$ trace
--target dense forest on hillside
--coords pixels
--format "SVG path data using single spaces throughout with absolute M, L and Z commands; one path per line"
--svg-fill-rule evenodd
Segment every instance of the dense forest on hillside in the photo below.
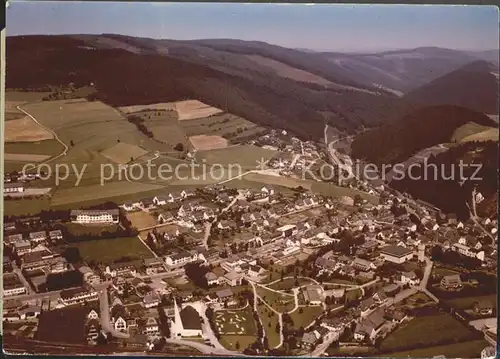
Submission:
M 491 114 L 497 114 L 499 105 L 499 96 L 498 65 L 494 65 L 485 61 L 475 61 L 460 68 L 414 90 L 406 95 L 405 98 L 413 102 L 426 105 L 442 105 L 442 104 L 463 106 L 476 111 Z
M 413 108 L 409 103 L 394 96 L 350 90 L 327 89 L 316 84 L 298 82 L 285 77 L 259 72 L 257 67 L 248 69 L 244 77 L 233 71 L 226 72 L 201 62 L 193 62 L 165 55 L 147 53 L 136 53 L 119 48 L 100 48 L 89 46 L 84 40 L 69 36 L 25 36 L 7 38 L 7 59 L 6 88 L 42 88 L 48 85 L 65 86 L 72 82 L 77 87 L 93 83 L 98 92 L 96 98 L 114 106 L 145 104 L 191 99 L 196 99 L 242 117 L 259 125 L 283 128 L 305 139 L 322 138 L 325 121 L 335 127 L 351 132 L 360 126 L 373 126 L 392 119 L 397 119 Z
M 453 132 L 459 127 L 469 122 L 487 126 L 496 126 L 495 122 L 485 115 L 463 107 L 445 105 L 428 107 L 417 110 L 399 120 L 385 124 L 377 128 L 362 133 L 356 137 L 352 144 L 352 153 L 355 158 L 365 159 L 376 164 L 393 164 L 404 161 L 421 150 L 442 143 L 450 142 Z
M 445 152 L 430 157 L 427 164 L 427 178 L 425 178 L 423 165 L 412 169 L 413 178 L 418 177 L 423 178 L 419 180 L 410 179 L 407 174 L 404 179 L 392 181 L 390 186 L 402 192 L 407 192 L 415 198 L 429 202 L 446 212 L 455 213 L 462 218 L 468 218 L 469 212 L 465 202 L 471 204 L 471 194 L 474 187 L 486 198 L 478 208 L 478 214 L 484 216 L 493 218 L 497 216 L 496 202 L 498 185 L 498 142 L 488 141 L 486 142 L 469 142 L 452 148 Z M 463 166 L 463 177 L 469 180 L 463 181 L 460 177 L 460 161 L 465 164 L 482 164 L 480 170 L 476 173 L 476 166 Z M 437 165 L 438 171 L 433 170 L 432 164 Z

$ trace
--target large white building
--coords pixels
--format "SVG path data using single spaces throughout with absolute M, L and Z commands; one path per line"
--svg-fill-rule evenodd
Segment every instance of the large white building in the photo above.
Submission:
M 98 300 L 97 292 L 92 289 L 87 289 L 83 287 L 78 288 L 63 290 L 60 294 L 61 299 L 61 303 L 65 305 L 71 305 L 78 304 L 90 301 Z
M 24 185 L 21 183 L 4 183 L 4 194 L 19 193 L 25 192 L 24 191 Z
M 72 210 L 70 215 L 72 222 L 84 224 L 97 223 L 119 223 L 119 209 L 111 209 L 109 210 Z
M 181 310 L 180 310 L 176 300 L 174 300 L 174 319 L 171 325 L 171 333 L 173 338 L 185 337 L 202 336 L 202 329 L 200 316 L 198 312 L 195 308 L 190 305 L 188 305 Z
M 16 273 L 7 273 L 3 275 L 3 296 L 5 297 L 25 294 L 26 293 L 26 289 L 22 282 Z

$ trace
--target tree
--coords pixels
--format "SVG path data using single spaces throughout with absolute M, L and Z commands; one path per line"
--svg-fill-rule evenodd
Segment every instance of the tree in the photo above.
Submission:
M 184 150 L 184 145 L 182 143 L 178 143 L 174 146 L 174 150 L 181 152 Z
M 107 337 L 101 332 L 100 332 L 96 340 L 97 345 L 106 345 L 108 342 Z
M 276 333 L 280 333 L 281 328 L 279 323 L 279 321 L 276 325 L 275 329 Z
M 235 347 L 238 351 L 240 348 L 240 344 L 238 340 L 235 345 Z
M 72 139 L 70 142 L 70 146 L 73 147 L 74 145 L 74 143 Z
M 303 314 L 303 309 L 301 306 L 299 309 L 299 314 Z

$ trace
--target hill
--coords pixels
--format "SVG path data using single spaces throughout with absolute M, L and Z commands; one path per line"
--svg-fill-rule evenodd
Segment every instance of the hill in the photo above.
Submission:
M 417 110 L 397 121 L 385 124 L 377 128 L 358 134 L 352 144 L 352 155 L 356 158 L 364 159 L 377 164 L 392 164 L 401 162 L 423 149 L 436 145 L 449 142 L 457 129 L 465 124 L 472 123 L 485 126 L 496 126 L 495 122 L 487 116 L 466 108 L 455 106 L 432 106 Z
M 481 112 L 489 114 L 497 114 L 499 103 L 498 99 L 499 95 L 498 89 L 499 85 L 498 77 L 499 73 L 498 66 L 485 61 L 475 61 L 437 79 L 412 91 L 405 95 L 405 98 L 412 102 L 428 106 L 446 104 L 466 107 Z
M 306 61 L 311 54 L 260 43 L 247 43 L 243 46 L 237 42 L 153 40 L 110 35 L 79 35 L 75 36 L 20 36 L 7 38 L 7 59 L 6 84 L 7 88 L 45 88 L 49 85 L 66 85 L 71 82 L 81 86 L 93 83 L 97 91 L 96 98 L 112 106 L 138 105 L 192 99 L 197 99 L 207 104 L 242 117 L 259 125 L 285 129 L 303 138 L 321 138 L 325 121 L 337 128 L 351 131 L 361 126 L 375 126 L 387 120 L 400 117 L 411 105 L 389 94 L 362 87 L 328 67 L 328 61 Z M 332 84 L 325 86 L 309 81 L 309 75 L 321 78 Z M 299 79 L 282 75 L 297 72 L 310 74 Z M 264 57 L 266 64 L 249 58 L 249 54 Z M 280 62 L 289 68 L 276 69 Z
M 329 52 L 315 54 L 343 69 L 345 74 L 359 83 L 386 89 L 398 94 L 402 95 L 441 77 L 469 63 L 479 60 L 489 60 L 493 58 L 493 52 L 469 52 L 433 47 L 421 47 L 419 48 L 361 54 L 346 54 Z
M 491 218 L 497 218 L 497 193 L 498 185 L 497 181 L 498 161 L 498 142 L 488 141 L 486 142 L 469 142 L 461 144 L 435 156 L 430 157 L 428 163 L 428 176 L 424 175 L 424 166 L 412 169 L 413 180 L 408 175 L 401 179 L 392 181 L 390 186 L 400 191 L 409 193 L 415 198 L 429 202 L 446 212 L 455 213 L 461 218 L 465 219 L 469 217 L 469 211 L 465 202 L 470 204 L 472 191 L 475 186 L 485 199 L 478 207 L 478 215 Z M 476 173 L 476 166 L 464 166 L 463 177 L 469 179 L 463 182 L 460 177 L 459 164 L 481 164 L 480 172 Z M 436 164 L 439 172 L 435 175 L 430 164 Z

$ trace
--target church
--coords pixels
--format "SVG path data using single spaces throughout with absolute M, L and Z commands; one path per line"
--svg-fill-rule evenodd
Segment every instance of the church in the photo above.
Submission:
M 180 310 L 176 300 L 174 300 L 174 320 L 171 325 L 171 332 L 172 338 L 185 337 L 202 336 L 202 329 L 200 315 L 196 309 L 189 305 L 184 308 Z

